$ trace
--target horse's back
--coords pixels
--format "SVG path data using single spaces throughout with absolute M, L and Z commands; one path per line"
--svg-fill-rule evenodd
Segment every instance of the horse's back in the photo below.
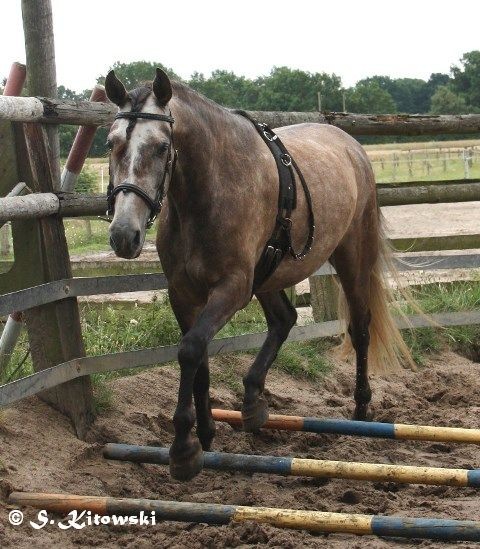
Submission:
M 307 277 L 324 263 L 331 255 L 350 227 L 352 223 L 361 218 L 365 209 L 376 206 L 375 195 L 375 183 L 370 162 L 362 146 L 353 138 L 344 131 L 329 125 L 307 123 L 279 128 L 276 132 L 298 165 L 305 179 L 312 197 L 316 229 L 316 236 L 311 253 L 300 263 L 286 257 L 277 270 L 262 289 L 267 291 L 292 285 Z M 304 194 L 298 182 L 297 187 L 297 208 L 292 213 L 293 229 L 292 234 L 295 249 L 300 249 L 304 243 L 308 232 L 308 211 Z
M 327 124 L 308 123 L 282 127 L 275 130 L 292 154 L 302 170 L 308 172 L 313 185 L 318 177 L 323 188 L 335 182 L 336 192 L 342 192 L 342 188 L 345 187 L 345 192 L 353 198 L 361 197 L 367 199 L 375 195 L 375 181 L 372 167 L 369 159 L 364 149 L 358 141 L 341 129 Z M 358 205 L 362 207 L 363 199 Z

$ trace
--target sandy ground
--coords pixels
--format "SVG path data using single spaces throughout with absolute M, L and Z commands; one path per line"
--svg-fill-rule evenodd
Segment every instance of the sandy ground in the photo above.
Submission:
M 289 548 L 450 547 L 461 545 L 426 541 L 390 540 L 339 534 L 323 535 L 252 524 L 213 526 L 165 522 L 153 527 L 90 527 L 77 531 L 62 531 L 54 524 L 36 532 L 26 523 L 16 528 L 8 524 L 6 497 L 11 490 L 55 492 L 268 506 L 302 509 L 406 516 L 478 519 L 480 512 L 478 493 L 475 489 L 287 477 L 259 474 L 203 472 L 188 484 L 171 481 L 166 467 L 105 461 L 100 452 L 105 441 L 168 446 L 172 440 L 171 417 L 174 409 L 178 378 L 177 367 L 165 366 L 113 381 L 113 409 L 98 417 L 85 442 L 75 439 L 68 421 L 35 398 L 26 400 L 3 412 L 0 421 L 0 547 L 30 548 L 73 547 L 137 548 L 158 547 L 178 548 L 267 547 Z M 477 365 L 451 352 L 432 359 L 428 365 L 417 372 L 405 371 L 388 379 L 373 379 L 373 412 L 376 420 L 454 426 L 479 427 L 480 385 Z M 236 431 L 226 424 L 218 424 L 214 449 L 222 451 L 430 466 L 472 468 L 479 466 L 480 450 L 477 446 L 424 442 L 413 442 L 268 431 L 255 435 Z M 316 382 L 297 380 L 273 369 L 268 380 L 268 398 L 272 412 L 329 417 L 351 417 L 354 376 L 351 366 L 340 362 L 324 380 Z M 239 409 L 240 404 L 240 377 L 252 359 L 244 354 L 212 359 L 214 406 Z M 27 519 L 35 519 L 34 510 L 24 509 Z
M 478 234 L 480 227 L 480 218 L 478 214 L 480 207 L 480 202 L 461 202 L 457 203 L 425 204 L 383 207 L 382 211 L 386 219 L 388 227 L 387 235 L 391 238 L 401 238 L 474 234 Z

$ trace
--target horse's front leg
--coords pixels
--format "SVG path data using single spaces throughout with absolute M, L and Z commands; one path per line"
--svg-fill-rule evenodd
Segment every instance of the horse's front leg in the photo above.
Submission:
M 196 432 L 202 446 L 203 450 L 209 450 L 212 441 L 215 435 L 215 423 L 212 416 L 209 392 L 209 375 L 208 354 L 206 353 L 201 361 L 196 373 L 193 386 L 193 393 L 195 405 L 197 426 Z M 170 304 L 184 337 L 193 326 L 201 308 L 192 304 L 191 299 L 182 292 L 177 291 L 173 286 L 169 286 L 169 292 Z
M 206 305 L 195 321 L 191 329 L 185 334 L 180 342 L 178 356 L 181 372 L 177 407 L 173 419 L 175 430 L 175 438 L 170 450 L 170 473 L 177 480 L 188 480 L 194 477 L 203 467 L 203 454 L 202 447 L 198 439 L 191 434 L 195 421 L 195 414 L 192 400 L 196 375 L 207 352 L 208 345 L 215 335 L 238 310 L 246 306 L 250 299 L 251 280 L 243 273 L 237 273 L 231 275 L 212 289 Z

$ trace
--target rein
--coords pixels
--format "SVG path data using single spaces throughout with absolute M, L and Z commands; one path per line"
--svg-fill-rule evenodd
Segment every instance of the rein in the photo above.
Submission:
M 294 260 L 303 260 L 310 251 L 314 240 L 315 223 L 311 196 L 306 182 L 300 169 L 278 136 L 267 124 L 258 122 L 247 113 L 241 110 L 233 111 L 246 118 L 250 121 L 269 148 L 276 162 L 279 175 L 279 188 L 278 211 L 274 230 L 266 245 L 261 257 L 255 269 L 253 291 L 259 287 L 271 276 L 287 253 L 291 255 Z M 305 245 L 300 252 L 296 252 L 293 248 L 291 237 L 291 230 L 292 226 L 291 213 L 296 207 L 297 197 L 295 172 L 299 177 L 306 200 L 309 219 L 309 231 Z
M 126 193 L 131 192 L 142 198 L 149 208 L 150 212 L 146 226 L 148 230 L 151 227 L 161 209 L 165 192 L 165 183 L 168 174 L 170 181 L 173 176 L 176 164 L 177 156 L 177 152 L 174 146 L 174 139 L 173 128 L 174 118 L 170 115 L 166 115 L 153 113 L 128 111 L 129 112 L 119 112 L 114 119 L 129 119 L 130 123 L 127 131 L 127 140 L 134 128 L 130 124 L 135 124 L 137 119 L 157 120 L 170 123 L 171 132 L 171 136 L 168 148 L 168 159 L 155 195 L 153 199 L 139 186 L 126 181 L 119 185 L 114 187 L 111 175 L 107 189 L 107 216 L 112 217 L 114 214 L 115 197 L 121 192 Z

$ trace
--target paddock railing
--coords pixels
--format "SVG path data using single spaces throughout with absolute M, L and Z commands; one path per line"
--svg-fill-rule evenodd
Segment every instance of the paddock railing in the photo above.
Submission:
M 90 196 L 50 191 L 0 198 L 0 224 L 9 221 L 15 226 L 20 223 L 30 231 L 32 242 L 15 242 L 16 249 L 14 267 L 11 273 L 0 275 L 0 316 L 15 311 L 29 310 L 80 296 L 167 289 L 166 277 L 160 273 L 79 278 L 56 276 L 54 280 L 41 284 L 30 284 L 18 279 L 19 267 L 15 268 L 16 262 L 31 271 L 42 258 L 37 252 L 36 228 L 43 220 L 104 214 L 106 207 L 105 195 Z M 308 121 L 335 125 L 355 135 L 474 133 L 480 132 L 480 115 L 431 116 L 375 115 L 363 115 L 340 113 L 259 113 L 250 113 L 273 126 L 277 126 Z M 29 376 L 0 386 L 0 406 L 4 406 L 75 379 L 95 373 L 148 366 L 175 360 L 178 347 L 173 345 L 98 356 L 75 358 L 36 372 Z M 116 108 L 108 103 L 60 101 L 42 98 L 0 97 L 0 119 L 12 122 L 66 123 L 70 124 L 107 125 L 112 122 Z M 391 205 L 470 201 L 480 201 L 480 181 L 474 180 L 428 182 L 378 185 L 378 197 L 381 205 Z M 397 266 L 401 271 L 467 268 L 480 268 L 480 254 L 440 254 L 432 256 L 409 254 L 408 263 L 397 257 Z M 234 337 L 215 339 L 209 346 L 209 355 L 242 351 L 261 347 L 267 333 L 255 333 Z M 331 320 L 293 328 L 287 341 L 298 341 L 338 335 L 343 328 L 338 320 Z M 445 326 L 480 324 L 480 312 L 466 312 L 433 315 L 433 321 Z M 30 150 L 36 179 L 42 177 L 42 155 Z M 428 326 L 428 321 L 422 316 L 413 316 L 409 318 L 414 328 Z M 314 275 L 318 277 L 332 277 L 333 269 L 326 264 Z M 406 328 L 407 324 L 399 320 L 399 328 Z

